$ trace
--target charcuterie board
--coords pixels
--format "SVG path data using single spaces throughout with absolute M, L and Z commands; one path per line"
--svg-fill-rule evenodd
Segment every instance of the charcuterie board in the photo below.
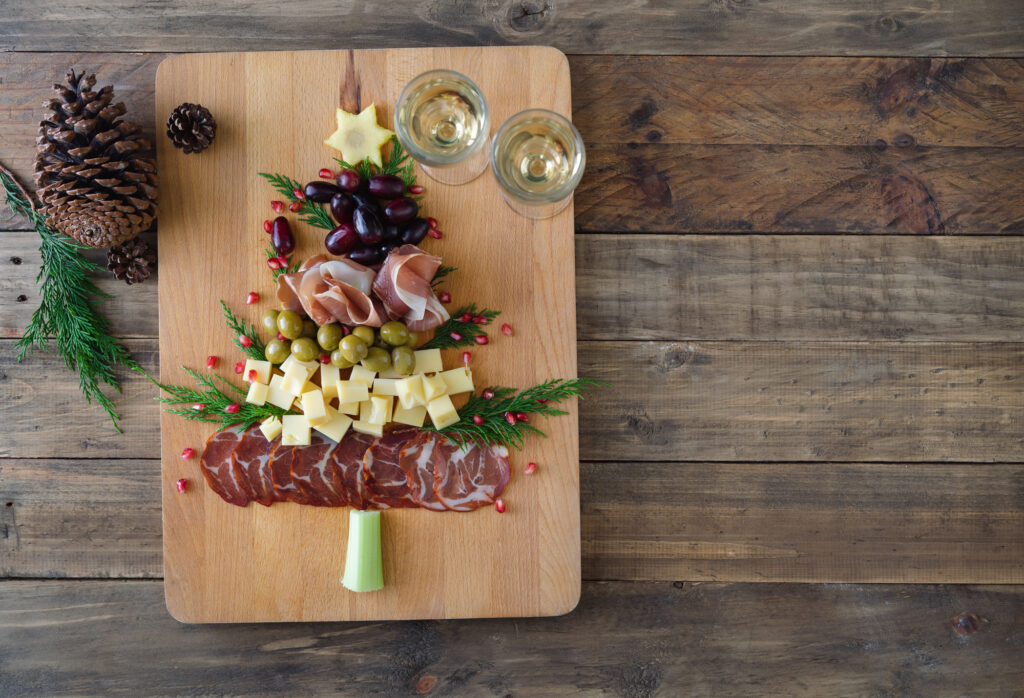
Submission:
M 523 452 L 514 452 L 504 514 L 491 507 L 464 514 L 410 509 L 385 511 L 383 534 L 385 589 L 359 595 L 341 587 L 347 532 L 348 510 L 292 505 L 231 507 L 202 483 L 196 459 L 182 460 L 182 448 L 200 449 L 216 426 L 164 414 L 161 418 L 164 570 L 167 608 L 183 622 L 327 621 L 560 615 L 574 608 L 581 593 L 577 407 L 570 401 L 567 415 L 542 422 L 548 438 L 530 438 Z M 160 369 L 163 383 L 189 384 L 183 366 L 202 369 L 209 355 L 225 357 L 216 371 L 231 381 L 235 350 L 217 304 L 221 299 L 254 324 L 272 298 L 273 284 L 265 264 L 263 223 L 275 194 L 258 172 L 279 172 L 309 180 L 337 154 L 322 143 L 335 127 L 335 108 L 358 109 L 375 103 L 382 124 L 391 128 L 396 97 L 409 79 L 431 68 L 451 68 L 472 77 L 487 98 L 494 128 L 513 113 L 532 106 L 571 115 L 568 61 L 557 50 L 541 47 L 509 47 L 178 55 L 165 60 L 157 74 L 156 122 L 160 134 L 168 114 L 182 102 L 199 102 L 211 110 L 219 125 L 213 146 L 199 154 L 184 155 L 160 135 L 158 150 L 161 184 L 160 243 Z M 473 370 L 477 385 L 529 386 L 553 377 L 576 376 L 573 207 L 545 221 L 517 217 L 504 203 L 489 172 L 466 186 L 448 187 L 421 175 L 424 209 L 438 220 L 445 237 L 425 241 L 424 248 L 458 269 L 445 283 L 454 303 L 475 301 L 500 310 L 516 334 L 474 349 Z M 323 252 L 323 230 L 296 225 L 297 260 Z M 247 308 L 245 298 L 254 289 L 268 301 Z M 193 483 L 183 495 L 174 484 L 182 477 Z M 528 461 L 540 464 L 535 475 L 522 474 Z M 460 350 L 446 351 L 446 364 L 455 364 Z

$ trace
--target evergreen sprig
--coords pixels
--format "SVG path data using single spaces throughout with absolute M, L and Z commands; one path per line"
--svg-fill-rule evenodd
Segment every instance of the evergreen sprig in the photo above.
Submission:
M 477 336 L 488 336 L 483 326 L 490 324 L 501 312 L 485 308 L 478 311 L 474 302 L 458 309 L 452 313 L 449 319 L 436 328 L 434 336 L 419 348 L 424 349 L 447 349 L 475 345 Z M 467 322 L 461 319 L 465 315 L 485 319 L 484 323 Z
M 290 202 L 300 201 L 302 205 L 298 217 L 299 221 L 326 230 L 333 230 L 336 225 L 322 204 L 305 199 L 300 199 L 293 194 L 295 190 L 302 191 L 304 187 L 298 181 L 277 173 L 265 173 L 261 172 L 257 174 L 268 180 L 275 189 Z
M 40 285 L 40 303 L 23 335 L 16 344 L 18 362 L 36 350 L 53 351 L 52 342 L 56 342 L 56 351 L 68 369 L 79 372 L 79 386 L 88 403 L 96 402 L 110 417 L 116 430 L 120 433 L 119 418 L 114 403 L 102 390 L 103 384 L 122 392 L 114 370 L 119 365 L 134 369 L 138 367 L 127 348 L 111 335 L 109 320 L 97 310 L 95 304 L 99 299 L 111 297 L 98 289 L 90 275 L 106 270 L 82 256 L 82 251 L 88 248 L 51 229 L 36 208 L 29 194 L 6 168 L 0 166 L 0 176 L 7 204 L 11 210 L 28 218 L 40 237 L 41 267 L 35 281 Z
M 224 301 L 220 300 L 223 316 L 228 326 L 233 332 L 232 340 L 237 348 L 249 357 L 258 361 L 265 360 L 265 345 L 260 338 L 254 325 L 247 324 L 233 313 Z M 244 346 L 241 340 L 242 335 L 249 338 L 251 343 L 248 347 Z
M 278 277 L 283 274 L 294 273 L 301 267 L 301 261 L 292 261 L 293 254 L 289 254 L 285 256 L 286 266 L 276 268 L 271 270 L 272 274 L 272 278 L 276 281 Z M 267 259 L 276 259 L 281 256 L 271 247 L 267 247 L 265 251 Z
M 431 288 L 436 289 L 442 280 L 450 274 L 458 269 L 457 267 L 441 266 L 434 275 L 433 279 L 431 281 Z
M 407 188 L 414 186 L 417 182 L 414 167 L 414 162 L 406 152 L 396 136 L 392 136 L 387 156 L 381 160 L 383 165 L 379 167 L 367 158 L 356 164 L 351 164 L 339 158 L 334 158 L 335 162 L 343 169 L 355 170 L 364 180 L 374 175 L 381 174 L 399 176 L 405 183 Z M 411 196 L 418 202 L 423 196 Z

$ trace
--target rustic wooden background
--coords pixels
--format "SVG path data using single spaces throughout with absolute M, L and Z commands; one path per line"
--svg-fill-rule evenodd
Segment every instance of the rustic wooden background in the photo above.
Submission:
M 120 402 L 126 435 L 116 436 L 102 412 L 83 403 L 73 376 L 47 354 L 15 364 L 12 345 L 36 304 L 37 243 L 20 220 L 0 222 L 0 692 L 6 695 L 344 693 L 459 695 L 904 694 L 1014 694 L 1024 683 L 1024 341 L 1024 15 L 1018 0 L 959 1 L 717 0 L 641 3 L 572 0 L 333 2 L 35 2 L 6 2 L 0 24 L 0 159 L 28 179 L 40 101 L 69 65 L 95 70 L 142 122 L 151 122 L 154 73 L 165 52 L 524 43 L 551 44 L 570 54 L 575 119 L 587 143 L 589 166 L 576 201 L 580 372 L 615 384 L 581 404 L 584 599 L 565 618 L 500 621 L 193 627 L 173 622 L 162 601 L 157 408 L 148 385 L 128 376 Z M 141 363 L 154 370 L 158 349 L 155 283 L 131 288 L 103 279 L 100 286 L 116 293 L 105 309 Z

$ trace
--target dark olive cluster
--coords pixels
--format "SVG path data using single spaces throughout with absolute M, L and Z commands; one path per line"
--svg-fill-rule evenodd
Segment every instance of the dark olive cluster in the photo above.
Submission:
M 337 176 L 335 183 L 320 180 L 309 182 L 304 189 L 305 197 L 311 201 L 328 204 L 332 216 L 337 225 L 325 238 L 325 246 L 331 254 L 345 256 L 367 267 L 381 263 L 392 249 L 403 244 L 419 244 L 428 233 L 429 223 L 419 215 L 418 203 L 408 195 L 405 181 L 394 175 L 378 174 L 365 179 L 353 170 L 342 170 Z

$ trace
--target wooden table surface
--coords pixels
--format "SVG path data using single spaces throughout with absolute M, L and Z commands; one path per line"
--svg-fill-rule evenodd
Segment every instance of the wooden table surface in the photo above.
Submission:
M 76 378 L 49 354 L 16 364 L 13 346 L 36 304 L 37 237 L 19 219 L 0 222 L 0 642 L 0 695 L 426 694 L 431 695 L 1012 695 L 1024 685 L 1024 68 L 1024 17 L 1018 0 L 901 2 L 727 0 L 629 4 L 600 0 L 518 0 L 485 3 L 248 3 L 34 2 L 14 0 L 0 18 L 0 160 L 29 180 L 41 100 L 70 65 L 96 71 L 141 122 L 152 123 L 155 70 L 168 52 L 489 44 L 550 44 L 570 54 L 575 120 L 587 144 L 588 168 L 576 199 L 579 372 L 613 383 L 581 403 L 583 599 L 565 618 L 448 622 L 186 626 L 172 620 L 162 605 L 158 412 L 150 385 L 125 375 L 122 436 L 78 394 Z M 155 371 L 158 355 L 156 283 L 131 288 L 105 277 L 99 286 L 115 294 L 104 309 L 141 364 Z

